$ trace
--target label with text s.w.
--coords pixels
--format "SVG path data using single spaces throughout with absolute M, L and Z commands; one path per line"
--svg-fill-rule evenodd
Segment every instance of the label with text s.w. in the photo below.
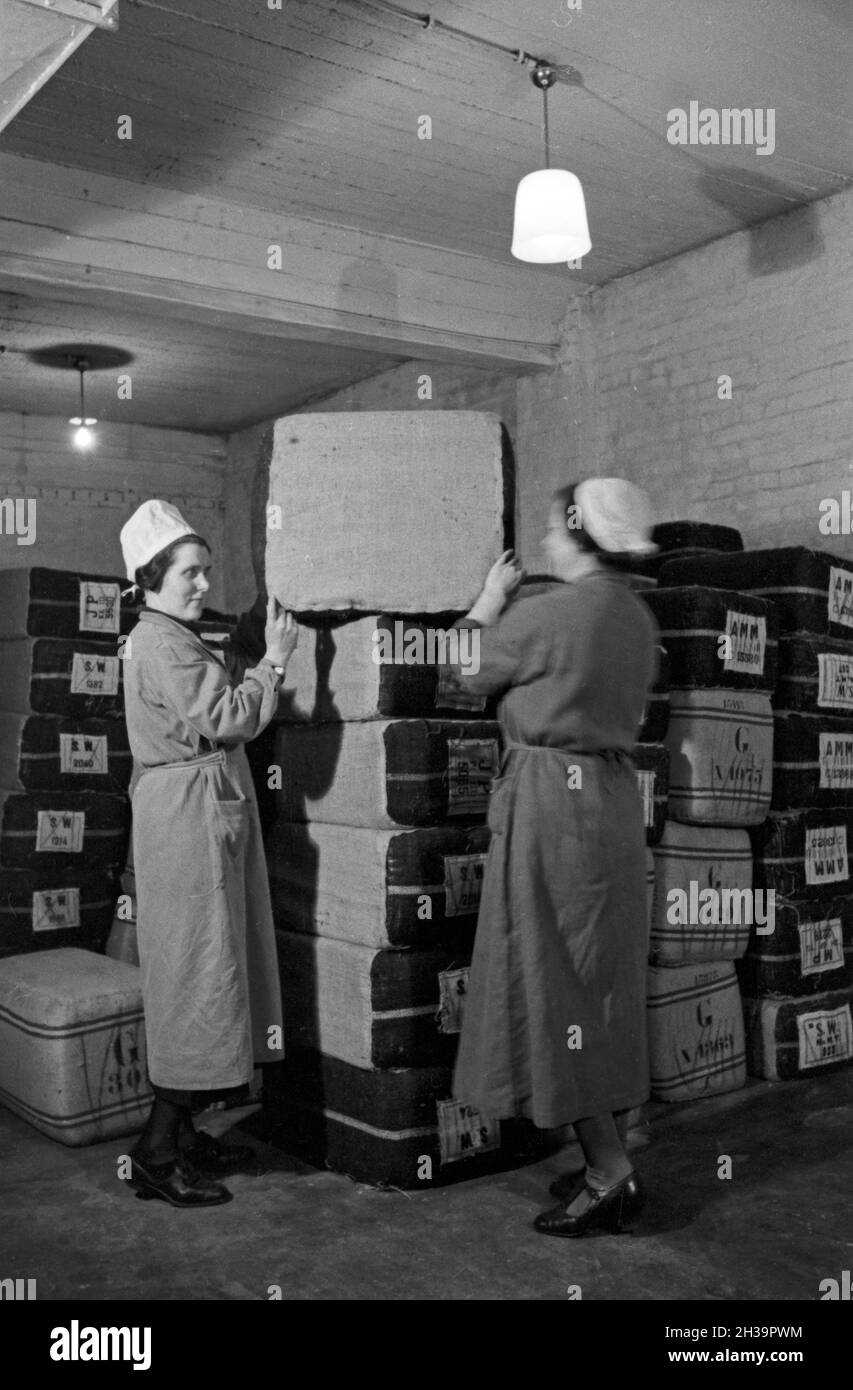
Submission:
M 32 906 L 33 931 L 44 931 L 80 927 L 80 890 L 76 887 L 58 889 L 34 891 Z
M 453 916 L 477 913 L 479 908 L 487 853 L 479 852 L 459 855 L 444 855 L 443 860 L 444 864 L 445 916 Z
M 800 1015 L 797 1018 L 800 1069 L 804 1069 L 853 1059 L 853 1021 L 849 1004 L 834 1010 L 817 1011 Z
M 119 658 L 115 656 L 97 655 L 75 652 L 73 656 L 70 684 L 70 693 L 78 694 L 114 695 L 118 693 L 119 679 Z
M 447 970 L 439 973 L 440 1006 L 439 1011 L 439 1031 L 446 1034 L 460 1033 L 465 1001 L 467 996 L 470 967 L 464 967 L 453 970 Z
M 78 853 L 82 852 L 85 827 L 85 812 L 55 811 L 46 810 L 37 812 L 36 852 Z
M 60 733 L 60 769 L 63 774 L 95 774 L 106 775 L 108 771 L 108 743 L 106 735 L 91 736 L 93 735 Z

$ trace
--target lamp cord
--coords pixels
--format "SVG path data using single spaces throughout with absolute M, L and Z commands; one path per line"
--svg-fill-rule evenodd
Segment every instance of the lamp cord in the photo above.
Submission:
M 544 140 L 545 146 L 545 168 L 550 170 L 549 122 L 548 124 L 548 87 L 543 87 Z

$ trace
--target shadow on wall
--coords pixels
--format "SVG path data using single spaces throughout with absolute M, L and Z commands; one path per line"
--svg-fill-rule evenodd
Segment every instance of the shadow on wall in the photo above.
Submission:
M 705 172 L 699 179 L 699 187 L 708 198 L 731 213 L 739 222 L 747 224 L 749 235 L 748 269 L 752 276 L 763 276 L 790 270 L 818 259 L 825 252 L 818 206 L 813 204 L 797 207 L 782 216 L 802 195 L 799 190 L 750 168 L 734 171 L 737 179 L 730 173 Z

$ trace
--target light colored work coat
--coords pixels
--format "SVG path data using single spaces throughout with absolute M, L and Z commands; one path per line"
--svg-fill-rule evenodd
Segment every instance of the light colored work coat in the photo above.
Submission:
M 281 1060 L 282 1048 L 268 1047 L 269 1029 L 282 1026 L 281 1000 L 267 870 L 255 794 L 243 744 L 258 735 L 272 719 L 277 703 L 277 676 L 266 662 L 243 671 L 243 663 L 229 658 L 231 672 L 188 626 L 155 610 L 145 609 L 130 636 L 124 671 L 126 719 L 135 768 L 131 790 L 138 937 L 150 1080 L 156 1085 L 180 1090 L 216 1090 L 243 1085 L 251 1079 L 255 1062 Z
M 631 1108 L 648 1098 L 645 988 L 648 946 L 643 811 L 631 756 L 654 673 L 656 628 L 650 613 L 616 572 L 601 570 L 537 596 L 516 599 L 495 627 L 480 630 L 480 672 L 458 678 L 462 687 L 476 694 L 504 693 L 497 713 L 505 736 L 505 758 L 491 795 L 488 821 L 492 831 L 454 1082 L 454 1095 L 495 1119 L 525 1115 L 541 1128 L 557 1127 L 591 1115 Z

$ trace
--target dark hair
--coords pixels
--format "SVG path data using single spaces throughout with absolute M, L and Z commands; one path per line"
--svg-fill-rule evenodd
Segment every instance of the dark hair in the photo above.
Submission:
M 210 546 L 204 538 L 194 533 L 190 533 L 175 540 L 158 552 L 144 565 L 137 568 L 134 577 L 135 582 L 141 589 L 158 592 L 179 548 L 188 543 L 202 544 L 210 553 Z
M 582 551 L 594 556 L 602 565 L 619 570 L 630 570 L 636 558 L 629 552 L 616 552 L 603 550 L 583 526 L 583 511 L 579 503 L 575 502 L 575 492 L 580 483 L 574 483 L 554 491 L 552 496 L 551 507 L 560 506 L 563 512 L 563 518 L 567 531 Z M 568 514 L 569 507 L 576 507 L 580 517 L 580 525 L 569 525 Z

